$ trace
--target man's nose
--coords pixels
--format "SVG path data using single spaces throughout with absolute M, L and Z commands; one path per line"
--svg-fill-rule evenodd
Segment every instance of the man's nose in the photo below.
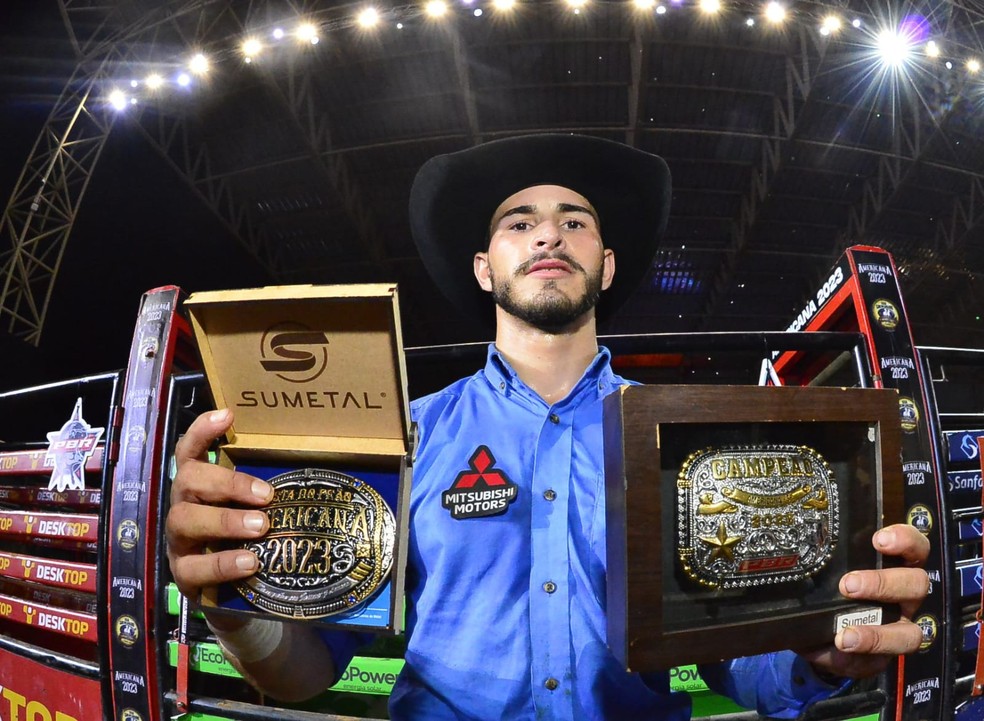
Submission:
M 560 228 L 559 224 L 551 220 L 544 220 L 537 225 L 531 239 L 531 244 L 536 250 L 553 249 L 560 247 L 564 244 L 564 236 Z

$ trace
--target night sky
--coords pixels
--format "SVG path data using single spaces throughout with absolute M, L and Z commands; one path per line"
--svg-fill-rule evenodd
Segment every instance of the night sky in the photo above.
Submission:
M 6 325 L 0 325 L 0 391 L 125 367 L 141 293 L 161 285 L 177 285 L 187 291 L 262 285 L 270 282 L 203 204 L 125 119 L 120 119 L 110 135 L 81 206 L 56 281 L 40 345 L 37 349 L 9 335 Z M 76 63 L 55 0 L 8 0 L 0 4 L 0 192 L 4 206 L 42 128 Z

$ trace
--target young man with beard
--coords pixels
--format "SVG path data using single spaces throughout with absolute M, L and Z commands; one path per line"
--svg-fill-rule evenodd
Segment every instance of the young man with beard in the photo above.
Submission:
M 496 335 L 483 370 L 413 404 L 419 436 L 410 506 L 407 660 L 390 700 L 393 719 L 687 719 L 689 697 L 669 692 L 668 674 L 632 675 L 620 668 L 606 646 L 602 400 L 627 382 L 612 372 L 608 351 L 596 343 L 596 320 L 622 303 L 649 270 L 669 211 L 669 173 L 661 159 L 617 143 L 582 136 L 540 135 L 497 141 L 430 160 L 419 172 L 411 194 L 411 225 L 423 259 L 441 289 L 460 308 L 480 318 L 494 299 Z M 833 646 L 804 655 L 782 652 L 709 666 L 703 672 L 714 687 L 768 716 L 790 717 L 837 689 L 837 679 L 877 674 L 894 655 L 918 649 L 921 631 L 909 620 L 929 588 L 925 571 L 909 567 L 851 572 L 841 580 L 841 593 L 850 598 L 901 603 L 903 620 L 883 626 L 844 629 Z M 200 587 L 250 575 L 258 568 L 255 556 L 242 550 L 200 555 L 203 543 L 217 539 L 252 539 L 264 533 L 268 523 L 261 509 L 272 493 L 266 483 L 203 462 L 208 445 L 231 426 L 231 412 L 222 410 L 197 418 L 176 450 L 178 466 L 167 525 L 170 566 L 180 589 L 194 599 Z M 276 698 L 301 698 L 324 690 L 343 669 L 352 652 L 353 638 L 267 620 L 241 621 L 218 617 L 209 620 L 228 653 L 254 682 Z M 495 508 L 462 511 L 444 500 L 459 472 L 480 463 L 510 490 Z M 929 542 L 909 525 L 894 525 L 874 535 L 875 548 L 915 565 L 925 559 Z M 239 503 L 256 510 L 232 510 Z

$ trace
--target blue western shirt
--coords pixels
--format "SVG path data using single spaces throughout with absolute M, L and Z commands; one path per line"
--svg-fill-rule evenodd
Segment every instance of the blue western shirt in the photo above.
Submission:
M 608 350 L 602 349 L 568 397 L 550 406 L 526 386 L 492 345 L 485 369 L 411 405 L 421 438 L 415 459 L 411 497 L 408 572 L 408 645 L 406 663 L 391 696 L 390 711 L 393 719 L 633 719 L 686 720 L 690 712 L 688 695 L 670 692 L 667 673 L 641 677 L 621 670 L 606 646 L 605 591 L 606 551 L 601 400 L 627 382 L 612 372 Z M 772 716 L 795 716 L 808 702 L 831 693 L 798 657 L 789 652 L 731 662 L 707 669 L 705 679 L 738 702 Z M 504 507 L 497 515 L 476 515 Z

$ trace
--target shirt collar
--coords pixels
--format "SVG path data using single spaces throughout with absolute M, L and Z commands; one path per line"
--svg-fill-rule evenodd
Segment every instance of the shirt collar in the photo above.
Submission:
M 565 399 L 561 403 L 575 399 L 593 388 L 599 397 L 604 397 L 621 384 L 611 368 L 611 354 L 607 347 L 600 346 L 599 351 L 587 368 L 579 381 Z M 521 379 L 505 357 L 499 351 L 492 342 L 488 348 L 487 361 L 484 371 L 486 378 L 494 389 L 503 394 L 519 391 L 524 395 L 539 398 Z

